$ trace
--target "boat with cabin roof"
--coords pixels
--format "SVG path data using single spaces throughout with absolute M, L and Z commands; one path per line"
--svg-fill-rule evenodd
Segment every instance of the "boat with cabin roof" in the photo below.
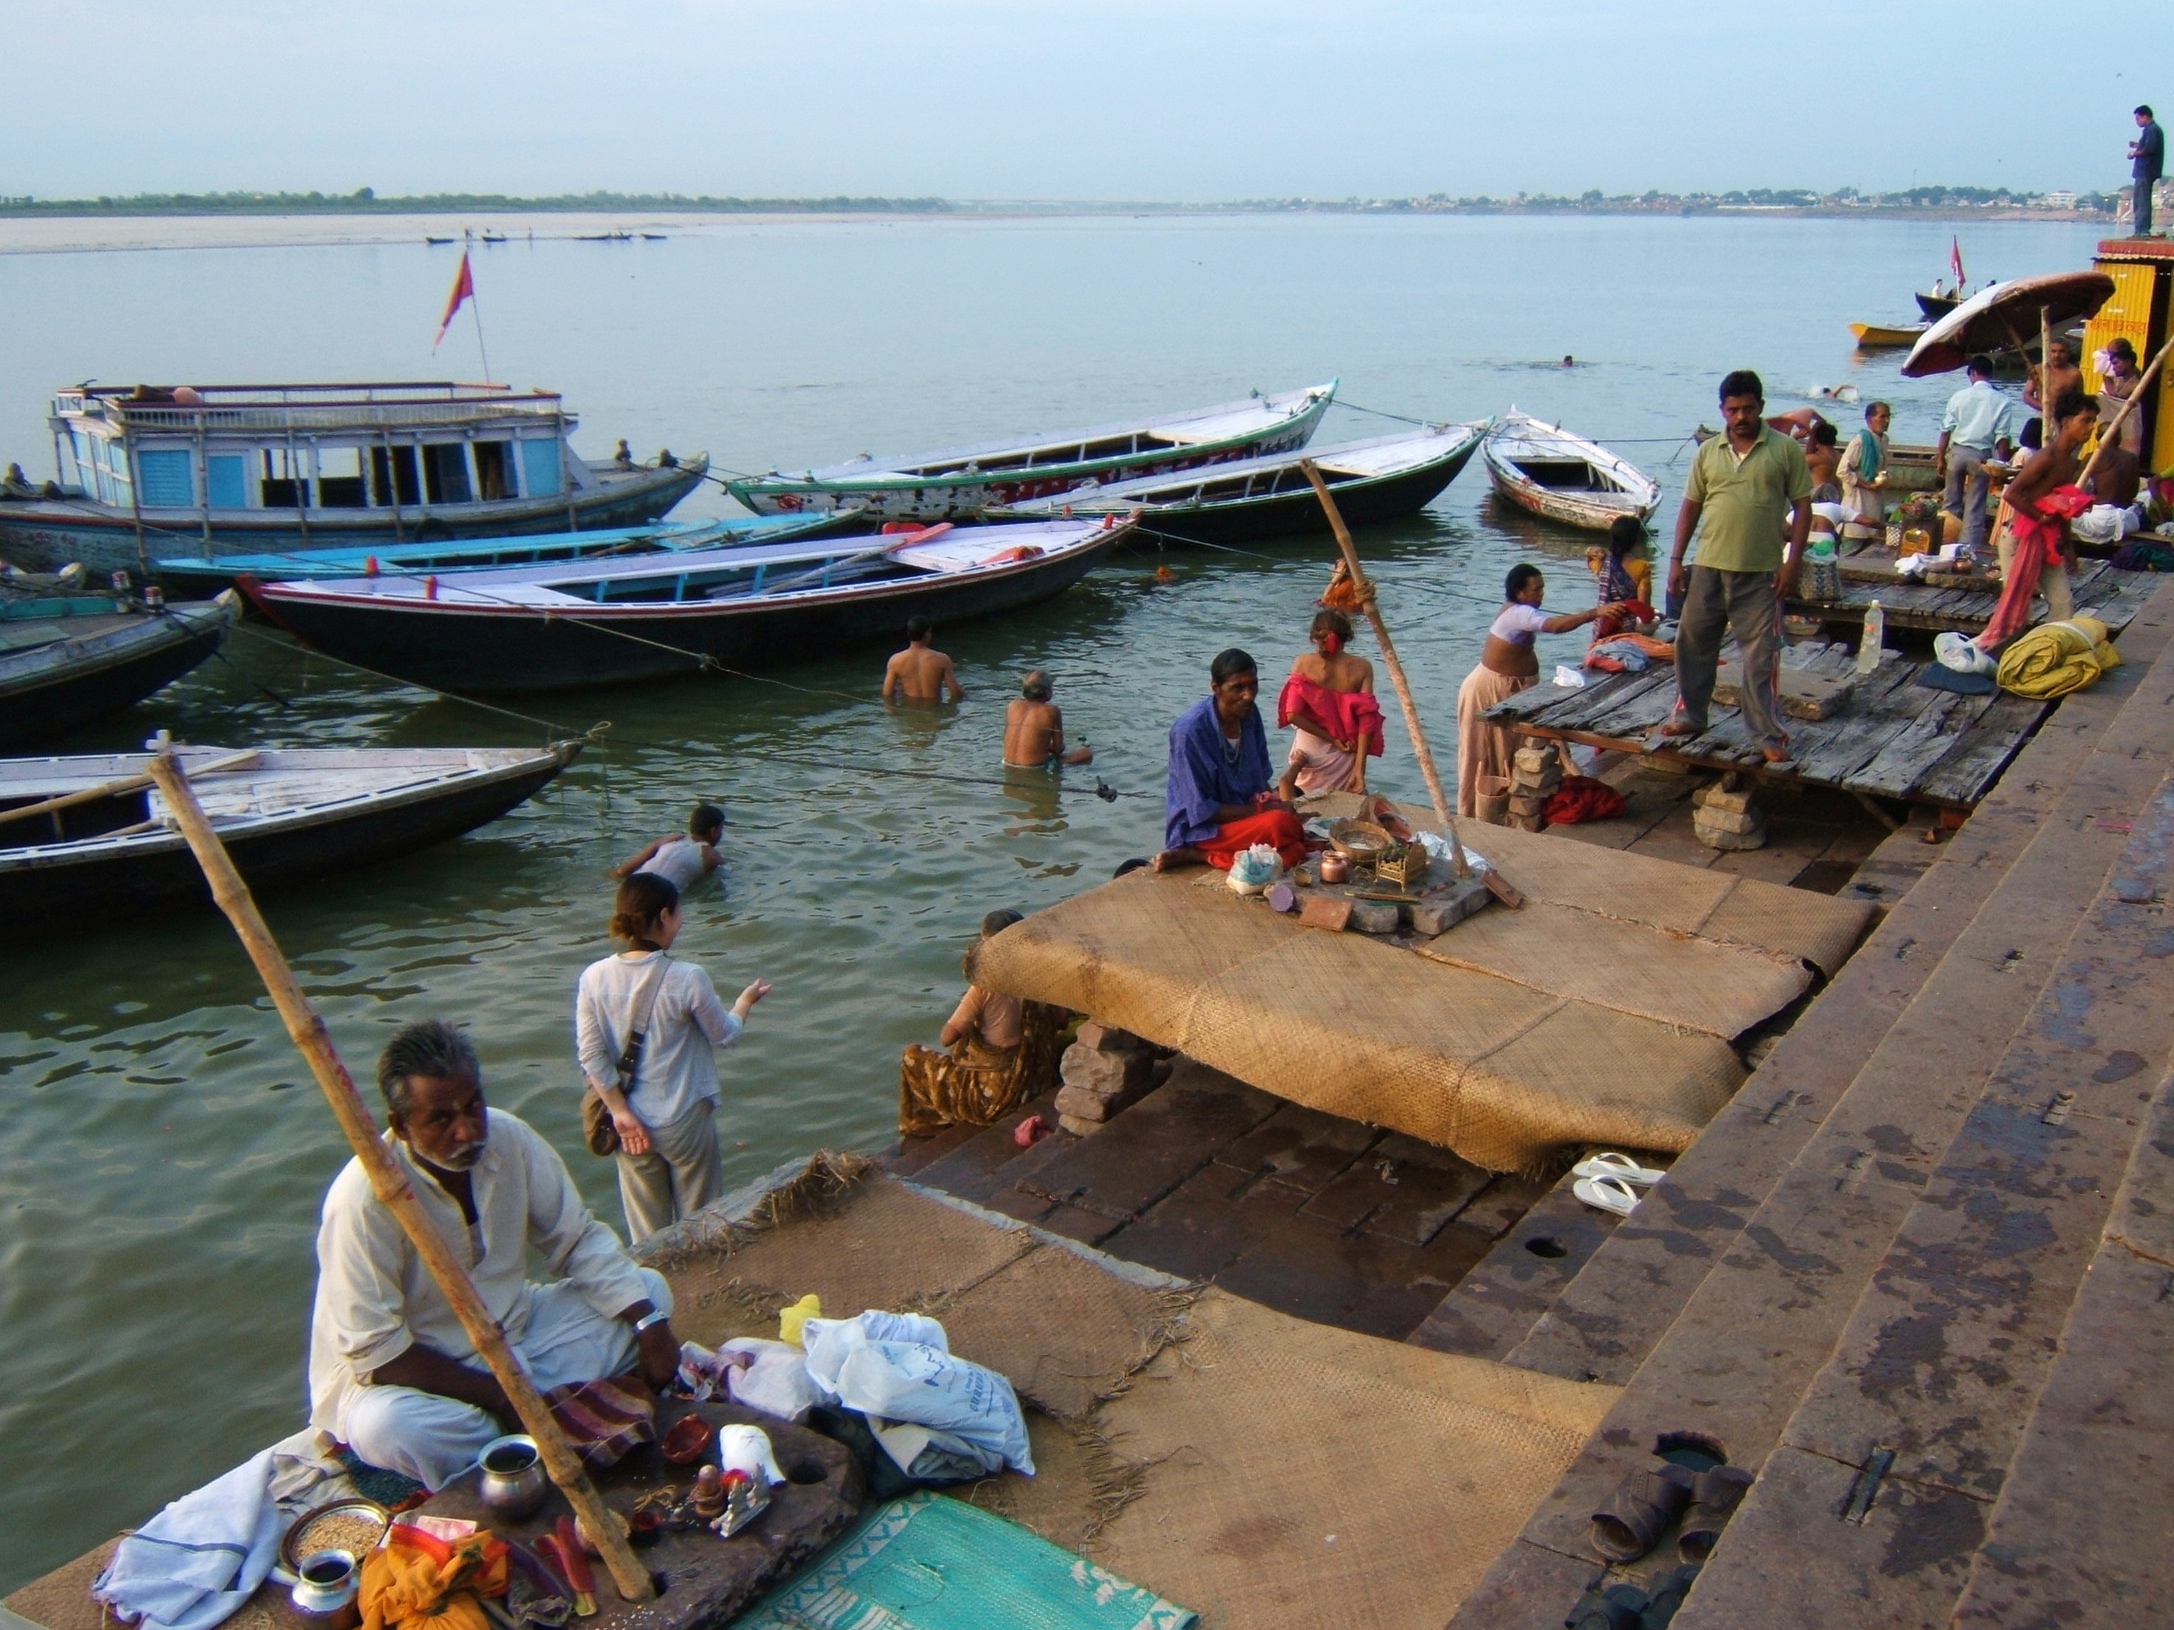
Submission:
M 1093 481 L 1107 483 L 1302 448 L 1309 442 L 1339 387 L 1335 381 L 1184 413 L 923 454 L 878 458 L 865 454 L 847 462 L 790 475 L 778 471 L 725 483 L 744 506 L 763 514 L 837 511 L 860 505 L 867 521 L 968 521 L 980 519 L 989 508 L 1058 495 Z
M 95 572 L 145 569 L 154 557 L 302 551 L 639 526 L 659 520 L 707 474 L 708 458 L 587 461 L 568 442 L 579 420 L 556 392 L 474 384 L 399 381 L 349 384 L 185 386 L 78 386 L 55 394 L 50 418 L 59 478 L 42 489 L 0 488 L 0 553 L 20 566 L 49 570 L 79 561 Z

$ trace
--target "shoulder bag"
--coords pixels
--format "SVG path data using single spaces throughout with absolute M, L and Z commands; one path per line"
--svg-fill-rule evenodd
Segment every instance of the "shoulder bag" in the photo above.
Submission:
M 616 1064 L 619 1089 L 624 1096 L 631 1093 L 668 958 L 660 951 L 655 958 L 655 968 L 637 992 L 630 1011 L 623 1050 Z M 621 1151 L 621 1137 L 608 1107 L 593 1085 L 586 1086 L 580 1104 L 585 1141 L 592 1154 L 609 1157 Z

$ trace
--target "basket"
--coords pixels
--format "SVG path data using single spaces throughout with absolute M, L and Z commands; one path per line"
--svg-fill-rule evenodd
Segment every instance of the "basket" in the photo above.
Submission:
M 1842 598 L 1842 579 L 1839 559 L 1832 556 L 1822 558 L 1807 558 L 1804 563 L 1804 577 L 1800 598 L 1818 602 L 1836 602 Z

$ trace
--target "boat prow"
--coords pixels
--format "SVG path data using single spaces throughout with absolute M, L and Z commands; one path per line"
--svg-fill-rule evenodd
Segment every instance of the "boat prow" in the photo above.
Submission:
M 0 747 L 12 748 L 57 736 L 74 727 L 134 705 L 198 666 L 219 649 L 241 615 L 241 598 L 230 590 L 209 601 L 152 607 L 114 595 L 66 595 L 0 599 Z
M 1608 530 L 1617 519 L 1630 515 L 1642 523 L 1649 519 L 1661 500 L 1659 483 L 1625 459 L 1593 441 L 1512 409 L 1488 434 L 1483 453 L 1496 494 L 1538 517 L 1586 530 Z

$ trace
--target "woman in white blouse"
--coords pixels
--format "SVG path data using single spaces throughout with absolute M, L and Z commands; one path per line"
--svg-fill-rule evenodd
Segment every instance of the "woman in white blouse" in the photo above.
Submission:
M 617 1171 L 631 1244 L 712 1202 L 721 1190 L 719 1146 L 713 1115 L 719 1094 L 713 1050 L 735 1045 L 754 1006 L 773 989 L 761 979 L 746 987 L 729 1010 L 723 1005 L 705 969 L 667 956 L 682 926 L 679 891 L 668 878 L 639 871 L 620 883 L 610 932 L 629 949 L 591 964 L 581 975 L 576 996 L 576 1042 L 581 1069 L 609 1112 L 620 1141 Z M 632 1081 L 622 1090 L 620 1063 L 645 1002 L 648 1014 Z

